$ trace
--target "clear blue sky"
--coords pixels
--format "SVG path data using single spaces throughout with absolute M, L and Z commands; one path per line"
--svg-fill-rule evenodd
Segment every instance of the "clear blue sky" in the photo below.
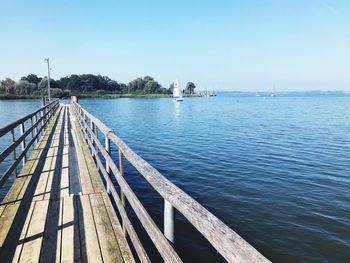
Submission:
M 126 83 L 139 76 L 150 75 L 166 87 L 177 77 L 183 86 L 187 81 L 192 81 L 202 88 L 214 88 L 220 90 L 272 90 L 274 83 L 278 90 L 350 90 L 350 1 L 314 1 L 310 0 L 274 1 L 121 1 L 30 1 L 0 0 L 0 79 L 7 77 L 17 79 L 24 75 L 32 73 L 42 76 L 46 74 L 44 58 L 49 56 L 52 64 L 52 77 L 57 78 L 72 74 L 89 73 L 107 75 L 116 80 Z

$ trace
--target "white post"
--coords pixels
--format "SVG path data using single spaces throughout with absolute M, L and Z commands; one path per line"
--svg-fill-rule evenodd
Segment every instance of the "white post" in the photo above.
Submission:
M 105 149 L 108 153 L 110 156 L 110 141 L 107 136 L 107 133 L 105 136 Z M 108 174 L 109 176 L 110 174 L 110 168 L 106 159 L 106 171 Z M 110 195 L 110 191 L 108 183 L 107 184 L 107 191 Z
M 12 137 L 12 141 L 15 142 L 15 132 L 13 128 L 11 131 Z M 17 158 L 16 157 L 16 147 L 13 152 L 13 159 L 15 162 Z M 14 172 L 14 175 L 17 176 L 17 165 Z
M 31 123 L 31 127 L 33 127 L 33 117 L 30 118 Z M 32 138 L 34 138 L 34 130 L 32 130 L 32 134 L 31 132 L 32 135 Z M 34 146 L 35 146 L 33 142 L 32 147 L 33 151 L 34 150 Z
M 48 75 L 48 96 L 49 102 L 51 102 L 50 87 L 50 69 L 49 62 L 49 58 L 44 59 L 47 61 Z
M 24 133 L 24 123 L 21 123 L 20 126 L 20 135 L 22 136 Z M 21 143 L 22 153 L 24 150 L 26 145 L 25 142 L 25 138 L 24 138 Z M 23 158 L 23 166 L 25 165 L 26 161 L 26 153 Z
M 174 234 L 175 228 L 175 212 L 174 208 L 168 201 L 164 199 L 164 235 L 170 242 L 174 243 L 175 241 L 175 232 Z
M 95 146 L 94 148 L 95 144 L 94 139 L 92 135 L 90 135 L 91 137 L 91 146 L 92 144 L 91 150 L 91 154 L 94 159 L 95 159 L 94 154 Z M 90 127 L 91 129 L 93 134 L 96 134 L 95 127 L 95 125 L 93 121 L 91 119 L 90 122 Z
M 38 125 L 36 125 L 35 129 L 35 135 L 39 134 L 38 133 Z M 35 125 L 37 122 L 37 114 L 34 115 L 34 119 Z M 39 145 L 38 144 L 38 137 L 37 135 L 35 142 L 36 140 L 35 146 Z

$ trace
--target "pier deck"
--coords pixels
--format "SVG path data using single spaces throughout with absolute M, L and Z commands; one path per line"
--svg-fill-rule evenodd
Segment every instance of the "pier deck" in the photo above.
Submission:
M 84 141 L 76 116 L 68 105 L 61 105 L 48 124 L 44 133 L 22 170 L 17 176 L 12 186 L 0 206 L 0 262 L 89 262 L 133 262 L 134 260 L 120 224 L 87 145 Z

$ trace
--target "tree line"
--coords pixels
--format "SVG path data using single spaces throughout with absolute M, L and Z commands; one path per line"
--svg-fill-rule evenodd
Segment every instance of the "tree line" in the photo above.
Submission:
M 50 78 L 51 96 L 54 97 L 67 97 L 72 95 L 93 94 L 97 95 L 114 94 L 171 94 L 171 88 L 163 88 L 153 77 L 147 76 L 138 78 L 128 83 L 129 84 L 120 83 L 105 76 L 89 74 L 84 74 L 78 75 L 75 74 L 55 80 Z M 30 75 L 23 77 L 18 81 L 15 81 L 9 78 L 0 81 L 0 94 L 31 96 L 42 96 L 46 95 L 47 91 L 48 80 L 47 77 L 41 78 L 34 74 L 30 74 Z

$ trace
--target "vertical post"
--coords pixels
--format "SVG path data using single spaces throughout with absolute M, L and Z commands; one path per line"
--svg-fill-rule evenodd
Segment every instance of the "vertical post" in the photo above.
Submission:
M 83 120 L 84 122 L 84 126 L 85 140 L 87 141 L 88 140 L 87 129 L 87 118 L 85 113 L 84 111 L 84 116 Z
M 106 133 L 105 136 L 105 149 L 108 153 L 109 155 L 111 154 L 110 149 L 110 141 Z M 110 176 L 110 168 L 106 159 L 106 171 Z M 107 184 L 107 191 L 110 195 L 110 191 L 108 183 Z
M 11 131 L 12 137 L 12 141 L 15 142 L 15 133 L 13 128 Z M 13 160 L 16 161 L 16 147 L 13 152 Z M 17 174 L 17 165 L 14 172 L 15 177 Z
M 32 128 L 34 123 L 33 122 L 33 117 L 30 118 L 31 126 Z M 32 140 L 34 137 L 34 128 L 31 133 L 32 135 Z M 32 149 L 34 149 L 34 142 L 32 145 Z
M 49 58 L 44 59 L 47 61 L 48 75 L 48 96 L 49 102 L 51 101 L 50 86 L 50 69 L 51 71 L 49 63 Z
M 174 243 L 175 241 L 175 232 L 174 234 L 175 228 L 175 210 L 173 206 L 166 200 L 164 198 L 164 235 L 170 242 Z
M 38 133 L 38 125 L 36 125 L 35 129 L 35 135 L 39 134 Z M 37 114 L 34 115 L 34 119 L 35 125 L 37 122 Z M 38 144 L 38 137 L 37 135 L 35 142 L 36 140 L 35 146 L 39 145 Z
M 44 115 L 44 110 L 41 110 L 40 112 L 42 120 L 41 123 L 41 127 L 43 128 L 42 131 L 42 135 L 44 131 L 45 131 L 44 124 L 44 117 L 43 119 Z
M 118 146 L 119 163 L 119 171 L 121 176 L 124 176 L 124 165 L 123 154 L 120 148 Z M 122 204 L 125 208 L 125 196 L 122 190 L 123 189 L 120 189 L 121 201 Z M 127 233 L 124 221 L 122 221 L 122 226 L 124 235 L 125 237 Z
M 98 141 L 98 130 L 95 125 L 95 134 Z M 95 151 L 97 154 L 99 150 L 98 147 L 97 143 L 95 143 Z
M 22 136 L 24 133 L 24 125 L 23 121 L 20 125 L 20 135 Z M 21 143 L 22 153 L 24 150 L 26 145 L 25 140 L 25 138 L 24 138 Z M 26 159 L 26 153 L 23 158 L 23 166 L 25 165 L 26 161 L 27 157 Z
M 124 164 L 123 158 L 123 154 L 120 148 L 118 148 L 119 162 L 119 169 L 121 176 L 124 176 L 124 167 L 123 162 Z M 123 205 L 124 207 L 125 205 L 125 196 L 122 190 L 121 191 L 121 201 Z
M 91 154 L 93 157 L 93 159 L 95 159 L 94 156 L 95 144 L 93 136 L 91 134 L 91 146 L 92 144 L 91 150 Z M 90 121 L 90 127 L 92 131 L 93 134 L 96 134 L 96 131 L 94 122 L 91 119 Z

